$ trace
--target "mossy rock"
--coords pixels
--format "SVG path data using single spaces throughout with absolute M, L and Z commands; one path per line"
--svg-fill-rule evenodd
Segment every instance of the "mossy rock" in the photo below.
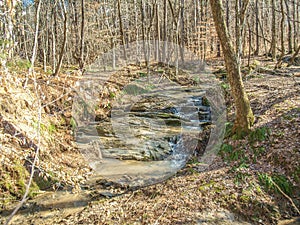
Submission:
M 10 198 L 12 199 L 16 198 L 17 199 L 21 198 L 25 193 L 26 191 L 26 186 L 27 186 L 30 175 L 29 173 L 20 161 L 17 160 L 13 162 L 13 166 L 4 166 L 4 170 L 1 173 L 0 189 L 8 194 L 7 195 L 6 197 L 11 196 Z M 30 198 L 36 195 L 36 194 L 40 189 L 36 183 L 32 181 L 30 188 L 28 196 Z
M 205 106 L 209 107 L 210 106 L 210 102 L 209 101 L 206 97 L 203 97 L 202 101 L 202 105 Z
M 41 190 L 46 190 L 50 188 L 52 188 L 53 185 L 58 182 L 58 180 L 51 176 L 40 176 L 36 175 L 34 178 L 34 182 L 38 187 Z

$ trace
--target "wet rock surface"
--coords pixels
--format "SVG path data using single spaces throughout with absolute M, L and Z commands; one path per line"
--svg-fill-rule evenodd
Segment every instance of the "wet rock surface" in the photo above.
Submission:
M 134 186 L 158 182 L 169 177 L 179 169 L 183 167 L 190 156 L 196 148 L 199 141 L 199 135 L 202 131 L 203 127 L 211 123 L 211 115 L 210 106 L 203 104 L 203 100 L 205 93 L 194 88 L 185 89 L 171 88 L 166 88 L 163 93 L 156 91 L 156 90 L 139 95 L 124 95 L 115 100 L 111 113 L 111 117 L 106 120 L 92 122 L 86 126 L 79 127 L 76 139 L 77 143 L 83 154 L 88 160 L 91 166 L 96 172 L 96 174 L 122 183 L 129 183 Z

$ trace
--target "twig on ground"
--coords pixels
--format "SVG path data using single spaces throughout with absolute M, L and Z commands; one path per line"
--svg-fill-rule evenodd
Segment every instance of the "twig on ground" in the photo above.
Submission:
M 159 223 L 158 222 L 165 213 L 169 205 L 169 202 L 168 202 L 163 212 L 162 213 L 157 219 L 154 224 L 154 225 L 158 225 Z
M 287 194 L 283 192 L 279 186 L 271 179 L 271 181 L 273 184 L 283 196 L 287 198 L 290 202 L 299 215 L 300 215 L 300 212 L 296 205 L 295 205 L 293 201 Z

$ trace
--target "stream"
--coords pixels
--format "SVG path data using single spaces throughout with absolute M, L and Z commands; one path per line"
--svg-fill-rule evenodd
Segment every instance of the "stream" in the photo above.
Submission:
M 124 193 L 128 190 L 133 190 L 137 188 L 157 183 L 169 178 L 182 168 L 193 153 L 199 141 L 199 136 L 204 126 L 211 124 L 211 107 L 203 104 L 205 92 L 192 88 L 180 90 L 170 89 L 162 95 L 157 93 L 148 93 L 135 99 L 131 95 L 128 100 L 123 94 L 121 104 L 117 104 L 112 110 L 111 116 L 108 120 L 98 121 L 92 121 L 87 125 L 78 128 L 76 135 L 76 141 L 83 154 L 95 172 L 84 187 L 83 185 L 78 193 L 72 193 L 68 191 L 46 192 L 27 202 L 13 219 L 13 224 L 22 224 L 30 222 L 32 224 L 51 224 L 54 218 L 62 218 L 80 211 L 92 201 L 100 197 L 110 198 Z M 0 215 L 4 218 L 10 214 L 12 210 L 7 210 Z M 115 188 L 120 192 L 111 192 L 110 187 Z
M 127 85 L 113 103 L 110 117 L 106 120 L 98 121 L 91 121 L 79 127 L 76 134 L 76 141 L 80 150 L 95 172 L 96 177 L 101 177 L 124 186 L 135 187 L 140 187 L 149 185 L 163 181 L 173 175 L 184 166 L 197 147 L 200 140 L 200 134 L 205 126 L 211 124 L 211 109 L 207 101 L 204 101 L 205 92 L 195 87 L 181 87 L 172 83 L 154 82 L 147 84 L 151 89 L 145 88 L 145 82 L 138 81 Z

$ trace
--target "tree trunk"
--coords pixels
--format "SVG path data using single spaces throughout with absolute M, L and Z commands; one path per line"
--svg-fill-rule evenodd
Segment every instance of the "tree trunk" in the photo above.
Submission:
M 156 61 L 157 59 L 160 63 L 161 61 L 160 46 L 160 24 L 159 9 L 159 4 L 157 4 L 156 7 Z
M 299 37 L 299 23 L 295 22 L 298 21 L 299 21 L 299 4 L 295 3 L 297 2 L 295 0 L 293 3 L 293 27 L 294 33 L 293 37 L 294 47 L 294 51 L 298 50 L 297 49 L 298 42 L 299 40 L 298 35 Z
M 295 59 L 298 54 L 299 54 L 300 50 L 300 45 L 299 45 L 293 55 L 291 59 L 290 65 L 291 63 L 291 65 L 295 64 Z
M 4 26 L 5 30 L 4 35 L 4 37 L 7 42 L 5 45 L 8 57 L 9 60 L 13 58 L 14 46 L 15 39 L 13 29 L 14 31 L 14 25 L 13 21 L 14 19 L 15 3 L 12 1 L 8 1 L 6 2 L 7 6 L 7 9 L 5 9 L 3 15 L 4 15 L 6 24 Z M 4 4 L 5 6 L 5 3 Z M 1 13 L 2 15 L 2 12 Z
M 67 40 L 67 25 L 68 27 L 67 19 L 67 15 L 68 17 L 66 7 L 64 1 L 65 0 L 62 0 L 63 11 L 64 19 L 64 31 L 63 42 L 60 53 L 59 58 L 58 64 L 55 70 L 54 75 L 55 76 L 57 76 L 59 72 L 62 65 L 63 58 L 65 51 Z
M 80 50 L 80 55 L 79 66 L 81 70 L 83 70 L 84 64 L 84 34 L 85 20 L 85 16 L 84 7 L 85 3 L 84 0 L 82 0 L 81 3 L 81 14 L 82 18 L 81 23 L 81 29 Z
M 285 15 L 284 10 L 283 0 L 280 0 L 281 12 L 282 17 L 281 20 L 280 26 L 281 30 L 280 34 L 281 46 L 281 53 L 277 63 L 276 62 L 275 69 L 276 69 L 281 67 L 282 61 L 283 56 L 284 58 L 285 53 L 284 32 Z
M 255 24 L 256 40 L 256 48 L 254 52 L 254 55 L 257 56 L 259 55 L 259 47 L 260 49 L 259 41 L 260 40 L 259 33 L 259 12 L 258 1 L 260 0 L 256 0 L 255 5 L 255 17 L 256 19 Z
M 272 38 L 271 36 L 271 42 L 270 53 L 272 57 L 273 60 L 276 60 L 276 38 L 277 40 L 276 35 L 277 35 L 276 32 L 276 12 L 275 8 L 276 4 L 275 5 L 275 0 L 272 0 L 272 21 L 271 34 Z
M 33 51 L 31 59 L 31 65 L 29 69 L 29 73 L 32 73 L 34 69 L 34 65 L 36 57 L 38 41 L 39 25 L 39 20 L 41 4 L 42 0 L 39 0 L 36 12 L 35 23 L 36 23 L 35 32 L 34 43 L 33 47 Z M 26 83 L 25 87 L 27 85 L 27 81 L 26 79 Z
M 285 0 L 285 4 L 287 12 L 286 11 L 287 15 L 288 29 L 288 54 L 291 54 L 293 52 L 292 37 L 292 31 L 291 18 L 289 4 L 287 0 Z
M 118 13 L 119 21 L 120 31 L 121 39 L 123 47 L 123 52 L 124 56 L 123 54 L 125 60 L 127 60 L 126 48 L 125 43 L 126 45 L 125 40 L 123 25 L 122 19 L 121 8 L 121 4 L 120 0 L 117 1 L 118 5 Z
M 248 29 L 248 62 L 247 67 L 248 65 L 249 72 L 249 74 L 251 69 L 250 67 L 251 57 L 252 41 L 251 29 L 249 21 L 247 21 Z
M 254 120 L 253 114 L 248 97 L 244 89 L 244 86 L 242 80 L 239 61 L 233 47 L 228 31 L 225 21 L 223 8 L 221 0 L 211 0 L 210 2 L 213 16 L 218 36 L 220 40 L 222 47 L 226 66 L 228 73 L 228 79 L 231 87 L 231 91 L 234 99 L 236 114 L 235 122 L 233 131 L 239 135 L 242 135 L 249 132 L 250 128 L 253 124 Z
M 167 55 L 166 57 L 167 51 L 167 0 L 164 0 L 164 9 L 163 26 L 163 39 L 164 43 L 163 44 L 162 61 L 164 63 L 166 63 Z
M 141 0 L 141 15 L 142 35 L 143 50 L 144 56 L 144 60 L 146 64 L 147 69 L 148 67 L 148 63 L 149 63 L 147 59 L 148 59 L 147 56 L 147 49 L 146 44 L 145 29 L 146 29 L 145 26 L 145 4 L 143 0 Z
M 53 60 L 52 65 L 52 69 L 54 73 L 56 66 L 56 45 L 57 29 L 57 20 L 56 7 L 54 7 L 52 12 L 53 16 L 53 21 L 51 30 L 52 36 L 52 62 Z
M 138 44 L 139 36 L 138 21 L 138 13 L 137 4 L 137 0 L 134 0 L 133 5 L 134 3 L 134 21 L 135 21 L 134 25 L 135 33 L 136 49 L 136 63 L 139 64 L 140 62 L 140 60 L 138 56 L 139 52 Z
M 185 38 L 185 27 L 184 18 L 185 14 L 184 9 L 185 5 L 184 4 L 184 0 L 181 0 L 180 5 L 180 11 L 181 17 L 180 15 L 181 27 L 180 46 L 180 50 L 181 62 L 184 63 L 184 52 L 185 46 L 184 48 Z

